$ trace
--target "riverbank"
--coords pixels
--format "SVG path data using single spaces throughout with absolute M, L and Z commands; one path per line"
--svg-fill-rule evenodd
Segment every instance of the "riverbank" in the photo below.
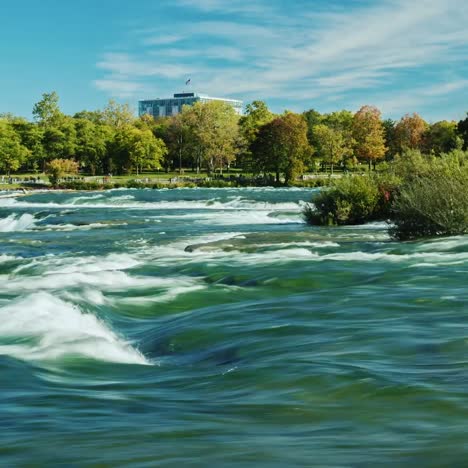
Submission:
M 55 187 L 50 184 L 45 174 L 35 175 L 19 175 L 8 178 L 0 175 L 0 190 L 19 190 L 23 189 L 27 191 L 48 190 L 70 190 L 91 191 L 121 188 L 149 188 L 153 189 L 170 188 L 230 188 L 274 186 L 279 187 L 285 187 L 284 183 L 276 183 L 272 177 L 258 177 L 251 175 L 238 175 L 210 176 L 206 174 L 196 174 L 189 176 L 172 173 L 168 174 L 151 174 L 140 176 L 95 176 L 69 177 L 62 179 Z M 329 185 L 332 180 L 339 178 L 340 174 L 308 174 L 291 183 L 287 186 L 311 188 Z

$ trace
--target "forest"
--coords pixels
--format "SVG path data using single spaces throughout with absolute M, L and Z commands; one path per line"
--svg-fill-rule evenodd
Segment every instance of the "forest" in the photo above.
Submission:
M 429 123 L 416 113 L 404 115 L 400 120 L 383 119 L 380 111 L 374 106 L 364 106 L 355 113 L 345 110 L 323 114 L 313 109 L 300 113 L 286 111 L 275 115 L 263 101 L 254 101 L 246 106 L 244 115 L 238 116 L 230 106 L 222 102 L 198 103 L 192 106 L 185 106 L 180 114 L 172 117 L 154 118 L 148 114 L 137 118 L 128 104 L 120 104 L 111 100 L 104 109 L 78 112 L 71 116 L 61 112 L 57 92 L 45 93 L 32 109 L 33 121 L 7 113 L 0 114 L 0 173 L 6 174 L 42 172 L 61 164 L 69 171 L 88 175 L 137 174 L 150 171 L 223 173 L 234 169 L 250 174 L 268 175 L 278 183 L 288 184 L 304 174 L 312 172 L 326 173 L 370 170 L 380 163 L 393 161 L 397 156 L 415 150 L 427 155 L 439 157 L 454 150 L 466 150 L 468 145 L 468 117 L 458 122 L 445 120 Z

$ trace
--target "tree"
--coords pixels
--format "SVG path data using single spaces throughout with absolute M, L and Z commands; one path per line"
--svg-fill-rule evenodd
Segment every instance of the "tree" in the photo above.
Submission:
M 81 166 L 86 168 L 91 174 L 104 173 L 104 167 L 107 156 L 109 143 L 113 137 L 112 129 L 107 125 L 99 121 L 94 122 L 85 118 L 74 118 L 75 129 L 76 133 L 76 142 L 75 155 L 77 160 Z
M 111 99 L 106 106 L 102 112 L 102 118 L 103 122 L 107 124 L 116 129 L 122 128 L 127 125 L 134 124 L 135 120 L 134 113 L 128 104 L 120 104 L 115 101 Z
M 345 134 L 349 133 L 350 134 L 352 133 L 353 123 L 353 112 L 346 110 L 340 110 L 342 111 L 337 111 L 327 114 L 322 115 L 321 122 L 330 128 L 341 131 Z
M 206 103 L 198 102 L 191 106 L 184 106 L 182 110 L 182 119 L 187 128 L 187 134 L 189 138 L 188 144 L 192 149 L 196 159 L 197 172 L 203 161 L 209 173 L 218 168 L 221 172 L 224 166 L 229 167 L 231 163 L 235 160 L 239 132 L 238 122 L 239 118 L 235 111 L 229 104 L 219 101 L 212 101 Z
M 399 153 L 397 146 L 396 135 L 395 129 L 396 123 L 393 119 L 385 119 L 382 124 L 383 124 L 385 139 L 385 144 L 387 149 L 385 157 L 386 160 L 393 160 L 395 156 Z
M 60 178 L 61 178 L 68 174 L 76 174 L 78 171 L 78 163 L 72 160 L 68 159 L 55 159 L 46 164 L 46 174 L 48 175 L 50 183 L 54 186 L 56 186 Z
M 44 159 L 44 149 L 42 143 L 44 132 L 43 128 L 35 123 L 27 121 L 25 118 L 15 117 L 11 119 L 10 123 L 12 127 L 21 140 L 21 144 L 28 149 L 30 153 L 23 164 L 27 165 L 29 169 L 37 169 L 39 162 Z
M 161 140 L 155 137 L 149 129 L 141 130 L 130 125 L 126 125 L 120 129 L 120 131 L 116 133 L 113 146 L 116 158 L 117 170 L 120 173 L 128 173 L 134 171 L 138 175 L 143 169 L 156 169 L 161 167 L 160 163 L 167 151 L 165 143 Z
M 332 128 L 324 124 L 319 124 L 312 129 L 315 136 L 316 145 L 316 155 L 326 163 L 331 165 L 331 172 L 333 175 L 333 166 L 343 161 L 344 158 L 351 150 L 342 130 Z
M 26 158 L 30 155 L 30 151 L 22 144 L 20 138 L 9 121 L 2 119 L 0 121 L 0 170 L 5 171 L 9 176 L 12 171 L 18 170 L 26 160 Z
M 303 113 L 303 117 L 304 117 L 307 124 L 307 130 L 308 128 L 307 134 L 310 145 L 315 148 L 316 146 L 315 133 L 314 135 L 313 128 L 322 123 L 323 117 L 319 112 L 313 109 L 311 109 Z
M 54 124 L 45 128 L 43 133 L 42 144 L 44 148 L 44 160 L 61 159 L 67 159 L 75 156 L 76 142 L 76 132 L 74 120 L 72 117 L 62 115 Z
M 246 106 L 245 113 L 239 120 L 239 129 L 242 149 L 240 152 L 239 164 L 245 169 L 252 168 L 252 154 L 249 150 L 250 146 L 255 139 L 261 126 L 273 120 L 275 116 L 268 108 L 265 102 L 256 100 Z
M 278 117 L 260 128 L 257 136 L 250 147 L 254 157 L 257 171 L 266 173 L 274 172 L 277 184 L 280 182 L 280 175 L 283 174 L 285 179 L 286 184 L 305 171 L 305 167 L 312 153 L 312 149 L 307 138 L 307 124 L 303 116 L 291 113 L 287 113 Z
M 458 122 L 457 127 L 457 129 L 458 135 L 462 138 L 463 142 L 463 150 L 468 150 L 468 114 L 467 112 L 467 117 L 464 119 Z
M 187 124 L 186 119 L 184 119 L 184 114 L 180 113 L 172 118 L 166 132 L 166 143 L 168 147 L 169 153 L 174 160 L 177 160 L 179 173 L 181 175 L 184 160 L 186 161 L 189 154 L 190 144 L 190 128 Z
M 40 124 L 46 127 L 50 126 L 55 125 L 62 116 L 59 106 L 59 95 L 54 91 L 50 93 L 44 93 L 41 100 L 34 105 L 32 112 L 35 120 Z
M 429 153 L 433 153 L 438 156 L 444 153 L 448 153 L 453 150 L 459 148 L 460 150 L 463 145 L 463 141 L 457 133 L 457 123 L 453 121 L 439 121 L 429 126 L 426 134 L 425 143 L 425 150 Z
M 428 129 L 428 125 L 416 112 L 411 115 L 407 114 L 395 125 L 395 140 L 397 149 L 399 153 L 403 152 L 406 149 L 422 149 L 423 147 L 425 134 Z
M 371 164 L 383 158 L 386 152 L 384 132 L 384 128 L 381 119 L 381 113 L 376 107 L 370 106 L 364 106 L 354 115 L 353 122 L 353 137 L 355 141 L 355 151 L 356 155 L 360 160 L 368 162 L 370 170 Z

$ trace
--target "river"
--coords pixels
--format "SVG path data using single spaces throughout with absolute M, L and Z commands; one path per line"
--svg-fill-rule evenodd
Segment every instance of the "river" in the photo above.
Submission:
M 463 466 L 468 458 L 466 423 L 468 416 L 467 302 L 468 240 L 466 236 L 407 243 L 394 242 L 388 237 L 385 223 L 339 228 L 310 227 L 304 224 L 300 210 L 311 197 L 311 189 L 241 189 L 115 190 L 101 192 L 0 193 L 0 462 L 5 466 L 243 466 L 264 467 L 309 466 Z

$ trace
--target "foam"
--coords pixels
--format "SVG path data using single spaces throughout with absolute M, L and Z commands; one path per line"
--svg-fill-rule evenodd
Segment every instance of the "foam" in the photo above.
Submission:
M 6 263 L 6 262 L 18 260 L 18 258 L 13 256 L 2 254 L 0 256 L 0 263 Z
M 17 338 L 13 344 L 0 345 L 0 354 L 7 355 L 20 359 L 30 361 L 44 361 L 57 360 L 69 356 L 82 356 L 93 359 L 126 364 L 148 365 L 148 361 L 128 343 L 119 337 L 105 324 L 92 314 L 83 313 L 78 307 L 44 292 L 38 292 L 17 300 L 4 307 L 0 308 L 0 344 L 3 338 Z
M 33 215 L 26 213 L 21 215 L 12 214 L 7 217 L 0 220 L 0 232 L 16 232 L 26 231 L 34 227 L 36 222 L 38 221 Z
M 274 203 L 256 201 L 244 198 L 238 197 L 232 200 L 224 202 L 216 198 L 202 201 L 192 200 L 164 201 L 140 201 L 134 200 L 134 196 L 125 195 L 117 197 L 109 197 L 102 202 L 94 203 L 87 203 L 86 200 L 94 200 L 88 197 L 80 197 L 69 199 L 63 203 L 47 202 L 46 203 L 26 201 L 23 199 L 10 198 L 6 199 L 0 199 L 0 207 L 43 208 L 94 208 L 98 209 L 119 208 L 138 210 L 156 209 L 159 210 L 224 210 L 234 211 L 238 210 L 247 211 L 287 211 L 300 212 L 304 204 L 303 201 L 296 202 Z
M 47 225 L 43 226 L 43 230 L 50 231 L 62 231 L 67 232 L 84 230 L 88 230 L 106 228 L 111 228 L 120 226 L 124 226 L 129 225 L 126 223 L 91 223 L 87 224 L 76 225 L 72 224 L 65 224 Z

